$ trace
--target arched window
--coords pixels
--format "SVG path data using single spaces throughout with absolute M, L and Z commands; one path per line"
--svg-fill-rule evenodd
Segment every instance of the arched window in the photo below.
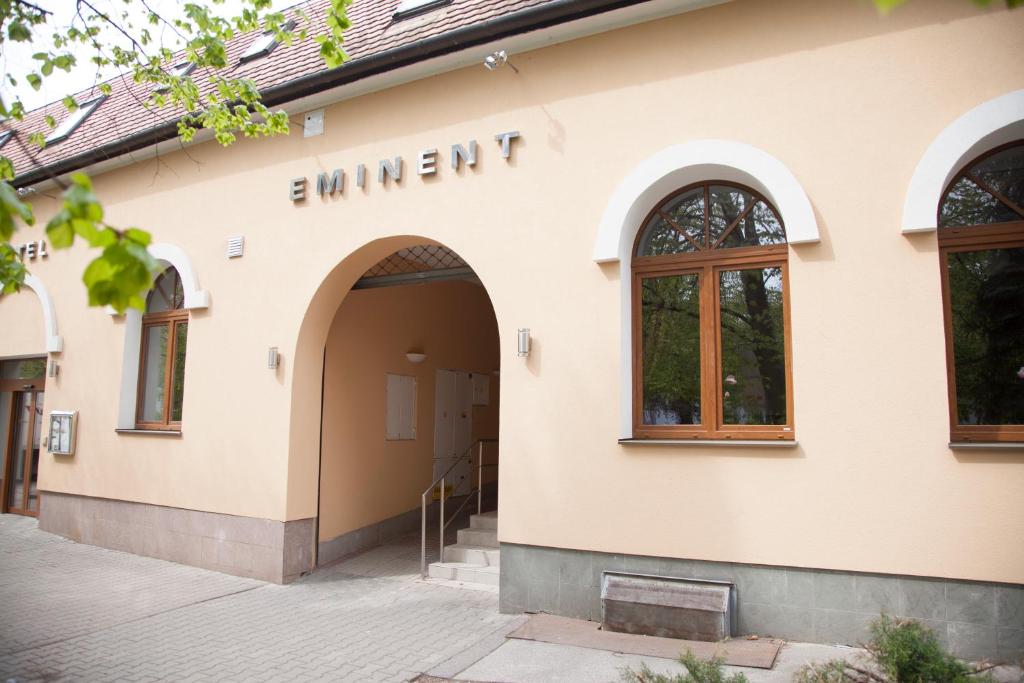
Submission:
M 634 378 L 634 438 L 699 439 L 793 439 L 788 297 L 787 243 L 784 226 L 775 209 L 754 190 L 733 184 L 707 182 L 681 189 L 663 200 L 646 218 L 635 243 L 632 262 Z
M 172 267 L 168 267 L 157 279 L 147 299 L 146 312 L 142 319 L 142 338 L 136 425 L 140 429 L 169 430 L 179 429 L 181 424 L 186 344 L 188 324 L 188 310 L 184 308 L 184 291 L 179 273 Z
M 1024 139 L 995 149 L 966 166 L 952 181 L 941 199 L 938 215 L 938 239 L 942 269 L 942 285 L 946 341 L 951 441 L 1024 441 Z

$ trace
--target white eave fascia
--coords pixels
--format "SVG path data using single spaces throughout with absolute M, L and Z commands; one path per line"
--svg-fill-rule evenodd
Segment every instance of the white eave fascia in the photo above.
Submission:
M 482 67 L 484 57 L 497 49 L 506 50 L 514 59 L 514 55 L 602 33 L 730 2 L 734 0 L 651 0 L 646 2 L 537 30 L 511 36 L 382 73 L 282 104 L 280 108 L 292 115 L 326 107 L 350 99 L 475 65 Z M 214 139 L 210 131 L 203 130 L 190 143 L 183 143 L 177 138 L 168 140 L 78 169 L 94 176 L 150 158 L 154 155 L 166 154 Z M 45 181 L 32 186 L 40 190 L 54 186 L 53 181 Z
M 291 115 L 329 106 L 337 103 L 411 82 L 473 66 L 483 67 L 484 57 L 499 48 L 508 52 L 512 60 L 519 54 L 626 27 L 733 1 L 727 0 L 651 0 L 647 2 L 534 31 L 518 34 L 383 73 L 288 102 L 281 107 Z

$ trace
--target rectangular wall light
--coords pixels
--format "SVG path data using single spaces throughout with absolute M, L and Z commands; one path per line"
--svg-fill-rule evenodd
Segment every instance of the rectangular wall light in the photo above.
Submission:
M 531 340 L 529 328 L 521 328 L 517 330 L 517 355 L 520 357 L 527 357 L 530 352 Z

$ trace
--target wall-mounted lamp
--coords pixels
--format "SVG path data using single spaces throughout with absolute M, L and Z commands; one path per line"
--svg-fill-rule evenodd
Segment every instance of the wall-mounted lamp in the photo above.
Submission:
M 281 358 L 277 347 L 268 347 L 267 364 L 268 369 L 275 370 L 279 367 Z
M 50 359 L 48 366 L 48 370 L 47 374 L 49 378 L 56 378 L 59 373 L 59 364 L 56 360 Z
M 486 56 L 484 61 L 484 65 L 488 70 L 493 71 L 505 64 L 506 64 L 518 74 L 519 72 L 517 68 L 508 60 L 508 56 L 506 50 L 498 50 Z
M 530 330 L 529 328 L 521 328 L 517 330 L 517 356 L 522 357 L 527 357 L 530 352 L 531 343 Z
M 411 351 L 406 353 L 406 357 L 408 361 L 412 363 L 417 364 L 423 363 L 426 359 L 426 354 L 419 352 L 415 352 Z

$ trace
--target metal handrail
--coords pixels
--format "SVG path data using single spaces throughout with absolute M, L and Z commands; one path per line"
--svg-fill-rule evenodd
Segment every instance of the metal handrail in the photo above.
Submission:
M 444 534 L 445 530 L 464 508 L 476 492 L 478 513 L 482 512 L 482 472 L 484 467 L 497 467 L 497 463 L 483 464 L 483 445 L 489 443 L 497 443 L 498 439 L 488 438 L 475 440 L 463 453 L 455 458 L 447 470 L 434 480 L 421 496 L 421 574 L 424 579 L 427 575 L 426 552 L 426 524 L 427 496 L 439 485 L 439 501 L 440 505 L 439 516 L 439 560 L 443 560 Z M 478 487 L 470 490 L 450 520 L 445 523 L 445 481 L 448 474 L 467 457 L 472 464 L 472 452 L 475 446 L 478 450 Z

